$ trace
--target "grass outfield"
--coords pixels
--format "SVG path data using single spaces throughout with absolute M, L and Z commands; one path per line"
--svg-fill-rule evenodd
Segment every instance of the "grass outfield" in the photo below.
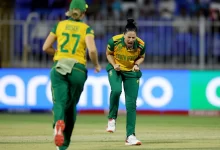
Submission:
M 77 121 L 73 135 L 71 144 L 68 150 L 220 150 L 220 117 L 198 117 L 176 116 L 145 116 L 141 115 L 137 116 L 137 124 L 136 129 L 137 137 L 141 140 L 143 145 L 139 146 L 124 146 L 125 134 L 125 116 L 119 116 L 117 123 L 117 131 L 112 134 L 105 132 L 106 122 L 107 124 L 106 116 L 102 115 L 78 115 Z M 54 150 L 56 149 L 53 143 L 52 116 L 51 114 L 0 114 L 0 150 Z

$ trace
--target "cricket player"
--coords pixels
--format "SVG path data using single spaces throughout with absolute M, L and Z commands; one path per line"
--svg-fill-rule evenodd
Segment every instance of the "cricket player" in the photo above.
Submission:
M 69 11 L 65 14 L 70 18 L 63 21 L 58 22 L 51 31 L 46 40 L 43 46 L 43 51 L 49 54 L 53 55 L 54 64 L 52 67 L 50 76 L 52 85 L 53 109 L 54 122 L 53 126 L 54 130 L 54 141 L 56 146 L 58 150 L 66 150 L 69 146 L 74 125 L 76 121 L 76 117 L 77 113 L 76 106 L 79 100 L 81 94 L 83 90 L 84 84 L 87 78 L 86 59 L 86 49 L 88 48 L 90 58 L 93 64 L 94 64 L 95 72 L 100 72 L 101 67 L 98 61 L 98 58 L 96 46 L 94 38 L 94 32 L 86 23 L 82 22 L 83 17 L 84 18 L 87 6 L 85 0 L 72 0 L 70 4 Z M 57 41 L 57 50 L 52 46 L 55 41 Z
M 123 84 L 125 93 L 126 113 L 126 138 L 125 145 L 141 145 L 141 142 L 137 139 L 135 135 L 136 115 L 136 102 L 138 94 L 139 84 L 139 79 L 141 78 L 142 74 L 139 67 L 144 60 L 145 56 L 145 45 L 144 41 L 137 37 L 137 28 L 135 24 L 133 19 L 128 19 L 125 27 L 124 34 L 117 35 L 112 37 L 108 42 L 106 53 L 107 58 L 109 63 L 106 68 L 108 75 L 109 82 L 111 87 L 110 100 L 108 119 L 107 132 L 111 132 L 111 133 L 115 132 L 117 115 L 118 115 L 119 100 L 122 89 L 122 82 Z

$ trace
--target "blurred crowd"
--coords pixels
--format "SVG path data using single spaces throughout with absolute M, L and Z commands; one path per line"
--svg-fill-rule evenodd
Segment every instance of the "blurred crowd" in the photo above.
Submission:
M 208 21 L 213 22 L 220 22 L 220 0 L 86 0 L 89 7 L 87 11 L 87 20 L 93 20 L 97 21 L 104 20 L 113 20 L 115 21 L 120 20 L 124 20 L 129 17 L 131 17 L 138 21 L 170 21 L 176 24 L 177 28 L 175 29 L 179 32 L 187 32 L 194 31 L 198 30 L 198 27 L 191 27 L 191 21 L 197 20 L 201 17 Z M 28 14 L 32 12 L 37 12 L 41 15 L 41 19 L 48 20 L 57 20 L 65 19 L 64 11 L 68 10 L 69 4 L 71 0 L 17 0 L 15 9 L 16 14 L 18 14 L 18 19 L 26 19 Z M 220 28 L 213 27 L 211 31 L 220 32 Z M 97 31 L 97 33 L 103 31 Z
M 118 19 L 122 19 L 129 16 L 139 20 L 155 20 L 162 19 L 171 20 L 180 17 L 186 19 L 192 18 L 190 19 L 197 18 L 203 16 L 208 19 L 215 20 L 219 19 L 220 0 L 86 0 L 89 7 L 87 11 L 87 15 L 88 19 L 103 19 L 107 20 L 112 19 L 116 20 Z M 22 10 L 31 11 L 37 11 L 43 13 L 50 12 L 51 10 L 55 10 L 59 11 L 64 9 L 67 10 L 71 0 L 16 0 L 16 6 L 17 10 L 22 12 Z
M 124 28 L 124 24 L 127 18 L 133 18 L 136 20 L 138 28 L 138 36 L 146 42 L 146 53 L 148 57 L 146 60 L 156 64 L 162 61 L 162 63 L 172 61 L 175 65 L 177 61 L 185 63 L 198 63 L 198 60 L 203 61 L 201 56 L 204 56 L 204 63 L 220 64 L 220 0 L 86 0 L 89 7 L 87 10 L 85 20 L 95 31 L 97 47 L 101 56 L 100 58 L 103 62 L 106 61 L 105 51 L 108 39 L 114 35 L 122 33 Z M 0 42 L 5 44 L 8 48 L 12 45 L 17 48 L 12 47 L 13 53 L 18 55 L 18 57 L 23 56 L 22 53 L 25 48 L 29 48 L 31 58 L 42 61 L 45 55 L 42 52 L 42 45 L 49 32 L 56 22 L 60 20 L 66 19 L 65 13 L 69 8 L 70 0 L 2 0 L 0 4 L 0 20 L 12 20 L 14 28 L 14 38 L 15 44 L 10 44 L 11 32 L 5 32 L 6 30 L 10 31 L 11 28 L 9 24 L 0 26 Z M 23 22 L 28 24 L 28 32 L 24 33 L 23 30 L 24 26 Z M 27 21 L 30 16 L 32 16 L 32 21 Z M 0 56 L 3 56 L 2 51 L 0 51 Z M 6 51 L 4 55 L 9 54 L 10 53 Z M 13 22 L 15 20 L 22 20 L 17 22 Z M 27 42 L 27 46 L 23 44 Z
M 89 7 L 86 13 L 86 21 L 96 21 L 90 24 L 95 31 L 96 35 L 96 41 L 99 51 L 104 54 L 106 45 L 108 40 L 112 35 L 119 34 L 123 31 L 123 25 L 117 27 L 114 25 L 120 21 L 124 21 L 128 18 L 133 18 L 138 22 L 149 22 L 153 21 L 171 24 L 168 26 L 163 25 L 161 26 L 156 26 L 152 25 L 148 26 L 145 24 L 141 26 L 138 23 L 139 31 L 138 36 L 142 38 L 147 43 L 147 52 L 148 56 L 171 56 L 175 55 L 183 57 L 184 59 L 189 56 L 194 56 L 198 57 L 201 50 L 201 29 L 205 30 L 204 38 L 203 38 L 205 49 L 205 53 L 206 57 L 217 58 L 217 61 L 220 62 L 220 0 L 86 0 Z M 65 19 L 65 13 L 69 8 L 70 0 L 16 0 L 15 13 L 16 11 L 15 18 L 24 21 L 31 12 L 37 12 L 40 16 L 41 22 L 37 24 L 33 31 L 30 39 L 39 39 L 43 41 L 48 32 L 50 27 L 47 28 L 48 24 L 48 20 L 53 20 L 55 21 Z M 41 44 L 37 43 L 30 46 L 38 52 L 40 50 Z M 105 20 L 114 20 L 113 25 L 102 25 Z M 207 21 L 211 24 L 205 24 L 203 28 L 200 27 L 201 23 L 199 22 L 201 19 L 206 22 Z M 37 45 L 36 49 L 33 45 Z

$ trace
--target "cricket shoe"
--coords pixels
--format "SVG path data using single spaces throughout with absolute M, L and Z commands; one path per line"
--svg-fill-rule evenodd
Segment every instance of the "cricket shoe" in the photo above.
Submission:
M 59 147 L 63 145 L 64 141 L 64 137 L 63 132 L 65 128 L 65 124 L 63 120 L 58 120 L 56 123 L 54 130 L 55 135 L 54 138 L 55 145 Z
M 132 145 L 141 145 L 141 142 L 137 139 L 135 135 L 131 134 L 133 135 L 128 136 L 128 138 L 126 140 L 125 145 L 131 146 Z
M 114 119 L 110 119 L 109 118 L 108 123 L 106 130 L 107 132 L 114 133 L 116 129 L 116 120 Z

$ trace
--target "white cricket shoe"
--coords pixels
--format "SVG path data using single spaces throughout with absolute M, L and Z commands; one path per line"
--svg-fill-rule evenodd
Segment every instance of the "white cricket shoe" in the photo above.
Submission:
M 128 146 L 135 145 L 141 145 L 141 142 L 135 137 L 137 136 L 134 136 L 133 134 L 129 136 L 126 140 L 125 145 L 130 145 Z
M 110 119 L 108 120 L 108 124 L 106 130 L 106 131 L 111 133 L 115 132 L 116 126 L 116 120 L 114 119 Z

